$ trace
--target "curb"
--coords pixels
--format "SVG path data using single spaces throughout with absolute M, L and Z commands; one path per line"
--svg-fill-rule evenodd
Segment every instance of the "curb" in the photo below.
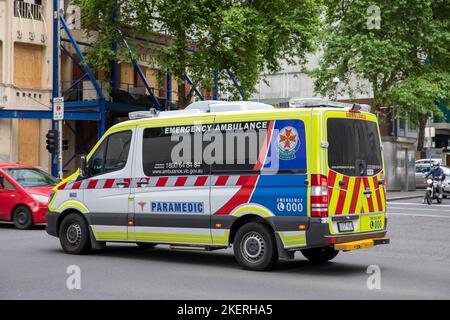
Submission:
M 421 198 L 424 196 L 422 195 L 413 195 L 415 196 L 410 195 L 412 196 L 405 196 L 399 197 L 387 198 L 387 201 L 391 201 L 404 200 L 410 199 Z

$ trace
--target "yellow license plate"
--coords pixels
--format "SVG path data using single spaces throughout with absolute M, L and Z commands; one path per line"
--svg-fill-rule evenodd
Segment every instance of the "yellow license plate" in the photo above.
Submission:
M 376 214 L 372 215 L 361 215 L 360 220 L 360 231 L 363 232 L 368 232 L 372 231 L 383 230 L 384 229 L 385 221 L 385 215 L 383 214 Z

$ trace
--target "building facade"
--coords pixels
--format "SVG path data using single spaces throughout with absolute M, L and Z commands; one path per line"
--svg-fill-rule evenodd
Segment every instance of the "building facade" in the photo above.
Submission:
M 20 110 L 26 109 L 39 110 L 48 110 L 52 107 L 50 103 L 52 84 L 52 14 L 51 1 L 39 0 L 32 1 L 0 0 L 0 108 Z M 50 120 L 28 119 L 0 119 L 0 162 L 18 162 L 38 166 L 46 170 L 49 170 L 50 158 L 45 148 L 45 135 L 51 124 Z
M 0 0 L 0 107 L 9 113 L 15 110 L 29 110 L 50 111 L 53 85 L 53 0 Z M 135 64 L 127 62 L 112 64 L 111 70 L 101 71 L 93 70 L 95 81 L 100 87 L 106 102 L 106 109 L 102 114 L 106 122 L 106 128 L 116 123 L 127 119 L 128 112 L 136 110 L 148 110 L 152 104 L 152 98 Z M 10 118 L 0 118 L 0 162 L 10 162 L 34 165 L 50 172 L 52 159 L 46 148 L 46 133 L 51 127 L 51 120 L 37 119 L 20 119 L 14 116 Z M 90 104 L 91 109 L 86 112 L 99 112 L 92 109 L 99 96 L 73 44 L 68 41 L 68 33 L 61 28 L 60 71 L 59 75 L 61 91 L 68 112 L 68 104 L 72 107 L 71 111 L 81 110 Z M 136 48 L 137 64 L 148 82 L 160 104 L 167 108 L 177 108 L 179 86 L 176 78 L 166 72 L 162 72 L 154 58 L 165 37 L 157 34 L 142 35 L 142 40 L 126 36 L 131 47 Z M 63 175 L 70 174 L 78 167 L 80 156 L 89 152 L 101 133 L 99 120 L 64 120 L 63 125 L 63 137 L 68 143 L 68 149 L 63 152 Z M 80 9 L 66 1 L 60 0 L 61 13 L 82 53 L 95 39 L 82 28 Z M 202 91 L 206 99 L 211 98 L 212 93 Z M 117 50 L 126 50 L 124 44 L 120 43 Z M 127 29 L 122 32 L 127 36 Z M 186 85 L 186 90 L 191 89 Z

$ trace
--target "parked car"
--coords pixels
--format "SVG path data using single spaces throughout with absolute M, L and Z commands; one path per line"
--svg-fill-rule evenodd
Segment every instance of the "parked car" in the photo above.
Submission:
M 14 164 L 0 164 L 0 221 L 5 222 L 13 222 L 18 229 L 28 229 L 37 224 L 42 224 L 46 222 L 45 215 L 47 211 L 47 207 L 49 196 L 53 187 L 60 181 L 40 169 L 29 166 Z
M 444 197 L 446 198 L 450 198 L 450 167 L 446 166 L 441 166 L 441 167 L 443 170 L 445 175 L 445 179 L 442 186 L 443 187 Z
M 422 189 L 426 188 L 426 182 L 425 177 L 424 179 L 425 174 L 429 173 L 431 169 L 431 164 L 427 163 L 423 163 L 417 164 L 416 162 L 415 182 L 416 189 L 417 188 Z
M 425 164 L 430 165 L 436 161 L 440 163 L 441 165 L 442 161 L 443 160 L 436 158 L 427 158 L 423 159 L 420 159 L 415 161 L 416 166 L 417 165 L 421 164 Z

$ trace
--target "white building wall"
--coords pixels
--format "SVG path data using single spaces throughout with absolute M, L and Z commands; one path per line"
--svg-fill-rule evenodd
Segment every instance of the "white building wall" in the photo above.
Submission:
M 0 108 L 30 110 L 48 110 L 52 107 L 50 103 L 52 84 L 52 25 L 53 19 L 52 0 L 42 0 L 42 20 L 14 16 L 15 0 L 0 0 L 0 81 Z M 29 88 L 17 86 L 14 82 L 14 43 L 32 44 L 41 46 L 43 51 L 42 70 L 42 85 L 38 88 Z M 18 143 L 19 119 L 0 119 L 0 162 L 17 162 L 19 157 L 18 152 L 19 148 Z M 51 125 L 51 120 L 35 120 L 39 123 L 40 133 L 38 138 L 40 147 L 39 156 L 39 166 L 46 170 L 50 167 L 50 157 L 45 148 L 45 134 Z
M 302 71 L 302 67 L 297 65 L 288 65 L 287 63 L 283 63 L 282 70 L 275 74 L 262 74 L 261 79 L 257 85 L 256 89 L 257 91 L 252 97 L 252 99 L 266 99 L 289 98 L 299 98 L 322 97 L 314 92 L 314 79 Z M 371 92 L 370 85 L 365 81 L 359 81 L 355 78 L 351 80 L 349 87 L 353 88 L 360 87 L 363 89 L 364 93 L 355 93 L 352 95 L 347 91 L 343 91 L 342 84 L 338 85 L 338 90 L 340 93 L 337 99 L 349 99 L 372 98 L 373 96 Z M 309 71 L 318 67 L 321 54 L 321 52 L 308 56 L 307 63 L 305 69 Z

